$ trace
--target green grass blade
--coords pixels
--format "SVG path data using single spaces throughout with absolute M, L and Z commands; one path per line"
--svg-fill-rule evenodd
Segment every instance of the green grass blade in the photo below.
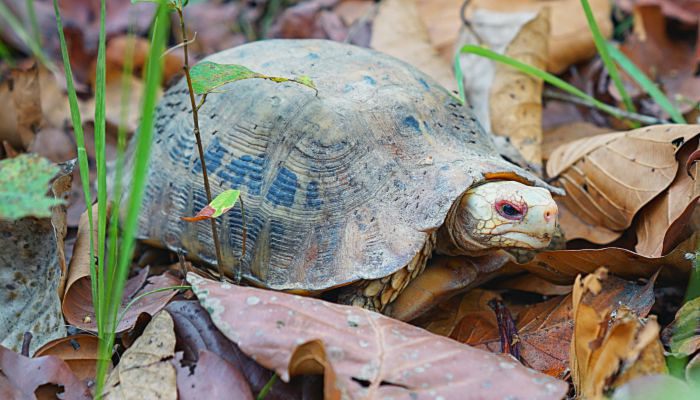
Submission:
M 127 142 L 127 120 L 131 109 L 130 98 L 131 85 L 133 72 L 133 63 L 136 35 L 135 37 L 131 24 L 127 38 L 127 43 L 124 56 L 124 62 L 121 80 L 121 91 L 119 125 L 117 135 L 117 145 L 115 167 L 113 192 L 109 233 L 109 252 L 108 257 L 109 267 L 109 271 L 107 287 L 107 293 L 113 292 L 112 282 L 116 281 L 119 218 L 121 206 L 124 163 L 125 153 Z
M 3 2 L 0 2 L 0 16 L 10 27 L 15 34 L 27 45 L 34 56 L 45 66 L 52 71 L 56 71 L 57 69 L 54 63 L 48 58 L 44 54 L 40 44 L 31 37 L 24 28 L 22 24 L 12 12 L 7 7 Z
M 71 118 L 75 136 L 80 173 L 85 201 L 87 208 L 89 226 L 93 227 L 92 203 L 90 189 L 89 166 L 87 152 L 85 147 L 84 134 L 74 82 L 64 34 L 63 27 L 57 0 L 53 0 L 54 9 L 65 75 L 68 94 Z M 90 266 L 92 293 L 93 299 L 98 299 L 96 280 L 99 279 L 94 262 L 90 262 Z M 89 229 L 90 244 L 89 249 L 90 259 L 94 261 L 94 236 L 93 229 Z
M 105 114 L 105 98 L 106 84 L 105 69 L 106 65 L 105 46 L 106 39 L 105 34 L 105 17 L 106 11 L 105 0 L 100 0 L 100 27 L 98 39 L 98 50 L 96 68 L 95 91 L 94 130 L 94 137 L 96 161 L 97 179 L 98 225 L 98 270 L 102 278 L 98 282 L 98 298 L 95 303 L 96 317 L 99 335 L 104 338 L 103 333 L 99 333 L 105 329 L 106 298 L 105 285 L 110 284 L 105 277 L 109 276 L 105 267 L 106 260 L 105 255 L 105 248 L 107 212 L 106 147 L 105 131 L 106 127 Z
M 604 103 L 589 95 L 574 86 L 551 74 L 540 69 L 495 52 L 484 47 L 473 45 L 465 45 L 461 48 L 459 53 L 464 53 L 475 54 L 509 66 L 530 75 L 543 80 L 548 83 L 560 89 L 589 103 L 599 109 L 619 119 L 625 119 L 632 113 L 624 113 L 620 110 L 614 107 Z M 651 119 L 653 122 L 657 119 L 637 114 L 637 118 Z M 458 57 L 456 63 L 456 68 L 460 69 Z
M 458 87 L 458 95 L 459 99 L 463 105 L 467 103 L 463 79 L 464 79 L 462 70 L 461 65 L 460 54 L 463 52 L 461 51 L 454 57 L 454 72 Z M 465 48 L 463 46 L 462 50 Z
M 615 86 L 623 99 L 623 102 L 627 111 L 636 112 L 634 105 L 625 88 L 616 66 L 608 52 L 607 42 L 602 34 L 594 16 L 588 0 L 580 0 L 586 16 L 589 28 L 593 36 L 595 45 L 606 68 Z
M 168 7 L 165 2 L 161 2 L 158 7 L 151 37 L 151 42 L 146 69 L 146 77 L 143 98 L 140 128 L 135 137 L 136 145 L 134 156 L 134 167 L 132 174 L 131 189 L 127 205 L 127 212 L 123 222 L 123 235 L 119 250 L 116 279 L 113 283 L 112 290 L 108 299 L 108 313 L 107 330 L 111 333 L 108 337 L 104 346 L 107 351 L 111 350 L 114 340 L 114 334 L 117 324 L 118 313 L 124 288 L 135 243 L 135 238 L 138 226 L 138 216 L 143 198 L 147 176 L 154 124 L 155 108 L 162 75 L 162 60 L 161 55 L 164 51 L 169 29 Z M 96 393 L 102 394 L 108 363 L 99 358 L 97 376 Z
M 651 79 L 648 78 L 645 73 L 640 70 L 628 57 L 612 44 L 607 43 L 608 50 L 611 56 L 629 76 L 633 78 L 650 96 L 666 113 L 668 113 L 673 121 L 680 124 L 685 124 L 687 123 L 681 113 Z
M 32 30 L 33 37 L 37 44 L 42 45 L 42 40 L 34 4 L 34 0 L 25 0 L 25 3 Z

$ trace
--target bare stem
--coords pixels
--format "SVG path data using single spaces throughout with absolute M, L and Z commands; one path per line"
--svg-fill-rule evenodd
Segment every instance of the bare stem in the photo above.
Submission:
M 620 119 L 626 119 L 640 122 L 646 125 L 665 124 L 671 123 L 669 121 L 620 109 L 612 106 L 606 105 L 606 112 Z M 591 108 L 599 108 L 597 105 L 584 99 L 572 95 L 548 88 L 545 88 L 543 92 L 543 96 L 550 99 L 563 101 Z
M 211 203 L 212 197 L 208 177 L 200 131 L 198 117 L 198 107 L 196 103 L 194 91 L 190 74 L 190 70 L 188 62 L 188 41 L 186 38 L 186 31 L 182 6 L 178 6 L 176 9 L 179 17 L 181 30 L 183 39 L 184 63 L 184 70 L 188 87 L 194 126 L 194 134 L 196 139 L 202 170 L 202 175 L 207 199 L 207 203 Z M 225 279 L 223 260 L 220 243 L 218 237 L 216 219 L 210 219 L 212 234 L 212 238 L 214 243 L 217 261 L 217 267 L 221 280 Z

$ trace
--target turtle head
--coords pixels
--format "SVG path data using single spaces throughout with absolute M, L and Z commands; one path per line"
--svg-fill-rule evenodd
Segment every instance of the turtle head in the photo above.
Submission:
M 468 253 L 483 250 L 498 248 L 540 249 L 549 245 L 556 227 L 558 209 L 549 191 L 543 188 L 529 186 L 513 181 L 491 181 L 470 189 L 460 198 L 459 203 L 448 222 L 448 228 L 454 246 Z

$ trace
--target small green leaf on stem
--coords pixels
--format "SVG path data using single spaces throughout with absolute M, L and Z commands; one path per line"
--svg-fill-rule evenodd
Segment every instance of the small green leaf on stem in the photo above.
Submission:
M 209 61 L 204 61 L 197 64 L 191 68 L 190 72 L 192 80 L 192 85 L 195 93 L 201 95 L 207 94 L 224 85 L 241 80 L 254 78 L 270 80 L 276 82 L 295 82 L 311 88 L 315 90 L 315 86 L 312 80 L 307 76 L 303 76 L 296 78 L 290 78 L 270 76 L 255 72 L 243 66 L 234 64 L 220 64 Z
M 9 220 L 15 220 L 29 216 L 41 218 L 51 216 L 51 207 L 61 203 L 62 199 L 57 199 L 46 195 L 50 188 L 49 181 L 59 172 L 59 168 L 43 158 L 35 155 L 22 154 L 14 158 L 5 159 L 0 161 L 0 219 Z
M 215 219 L 235 206 L 240 196 L 240 191 L 238 190 L 230 189 L 223 192 L 213 199 L 210 204 L 206 206 L 193 217 L 181 217 L 181 219 L 189 222 L 193 222 L 208 219 Z

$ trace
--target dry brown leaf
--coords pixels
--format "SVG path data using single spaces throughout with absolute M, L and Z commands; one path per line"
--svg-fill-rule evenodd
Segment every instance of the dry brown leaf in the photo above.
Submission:
M 241 351 L 236 345 L 228 339 L 214 326 L 208 313 L 197 301 L 172 301 L 166 308 L 173 319 L 179 349 L 183 350 L 182 360 L 192 363 L 197 362 L 199 355 L 203 350 L 212 352 L 240 369 L 254 393 L 258 393 L 273 376 L 273 372 L 261 366 Z M 316 386 L 309 385 L 309 377 L 301 377 L 297 380 L 289 383 L 278 381 L 268 393 L 265 400 L 279 400 L 309 398 L 315 398 L 307 395 L 322 392 L 320 385 Z
M 544 279 L 543 278 L 531 273 L 527 273 L 504 281 L 498 282 L 496 287 L 500 289 L 508 289 L 540 294 L 546 296 L 565 295 L 571 292 L 573 286 L 569 285 L 559 285 Z
M 86 381 L 95 377 L 96 373 L 96 368 L 98 345 L 98 337 L 93 335 L 81 334 L 57 339 L 47 343 L 35 352 L 34 358 L 47 355 L 56 356 L 65 362 L 73 373 L 82 381 Z
M 86 384 L 79 379 L 62 360 L 54 356 L 46 356 L 30 359 L 1 346 L 0 347 L 0 398 L 11 400 L 35 399 L 35 391 L 42 389 L 42 394 L 49 396 L 45 398 L 58 398 L 57 395 L 62 392 L 61 398 L 76 400 L 86 400 L 93 399 Z
M 528 370 L 513 362 L 429 333 L 418 328 L 364 309 L 334 304 L 311 298 L 253 288 L 236 286 L 204 279 L 190 273 L 187 278 L 203 306 L 208 309 L 217 328 L 240 346 L 241 350 L 255 358 L 261 365 L 275 370 L 284 381 L 288 381 L 291 375 L 290 364 L 301 360 L 302 355 L 311 362 L 302 369 L 318 372 L 324 361 L 318 348 L 325 350 L 328 369 L 335 373 L 335 384 L 330 386 L 350 398 L 407 397 L 411 392 L 418 396 L 429 394 L 446 398 L 468 397 L 473 398 L 517 396 L 525 398 L 561 398 L 567 389 L 564 383 Z M 300 345 L 310 346 L 301 355 Z M 508 381 L 509 385 L 497 385 L 502 381 Z
M 539 171 L 542 166 L 542 80 L 500 63 L 496 63 L 493 82 L 490 91 L 489 101 L 490 107 L 491 125 L 493 133 L 510 138 L 510 142 L 517 148 L 525 159 Z M 549 8 L 543 8 L 535 18 L 525 24 L 505 49 L 505 55 L 511 58 L 541 69 L 545 69 L 548 51 L 546 38 L 549 34 Z
M 67 322 L 75 326 L 96 333 L 97 328 L 92 297 L 90 269 L 89 242 L 89 225 L 86 211 L 81 217 L 77 237 L 69 267 L 69 273 L 63 298 L 62 309 Z M 128 280 L 122 298 L 120 313 L 131 299 L 141 294 L 161 288 L 178 285 L 181 283 L 179 279 L 167 272 L 157 276 L 148 277 L 148 268 L 144 268 Z M 154 315 L 168 304 L 169 300 L 178 292 L 174 290 L 154 293 L 143 297 L 132 305 L 126 312 L 117 326 L 117 333 L 125 331 L 133 327 L 138 317 L 142 313 Z M 95 225 L 94 238 L 97 239 L 96 218 L 92 221 Z M 93 207 L 93 215 L 97 215 L 97 203 Z
M 692 175 L 683 167 L 679 168 L 673 181 L 668 189 L 654 199 L 641 210 L 635 228 L 637 239 L 636 252 L 646 256 L 657 257 L 667 253 L 685 238 L 690 217 L 700 196 L 700 182 L 698 182 L 698 163 L 691 165 Z M 678 157 L 679 165 L 685 166 L 691 153 L 698 148 L 697 139 L 695 139 L 679 150 Z
M 14 106 L 17 130 L 22 146 L 25 150 L 30 146 L 42 124 L 42 118 L 41 97 L 39 79 L 39 68 L 36 63 L 26 69 L 12 69 L 12 94 Z
M 611 129 L 597 126 L 587 122 L 573 122 L 560 125 L 548 130 L 544 130 L 543 137 L 542 152 L 543 160 L 547 161 L 553 152 L 559 147 L 575 140 L 593 137 L 612 132 Z
M 380 3 L 372 28 L 372 35 L 370 47 L 398 58 L 412 65 L 433 78 L 444 87 L 452 91 L 457 89 L 457 84 L 452 72 L 451 63 L 441 59 L 429 40 L 427 29 L 421 20 L 415 0 L 386 0 Z
M 172 319 L 166 311 L 162 311 L 153 318 L 146 328 L 142 335 L 122 356 L 118 364 L 108 377 L 103 394 L 105 400 L 124 399 L 177 399 L 176 370 L 171 361 L 174 355 L 176 341 Z
M 548 38 L 549 54 L 547 68 L 550 72 L 559 73 L 563 71 L 571 64 L 588 59 L 596 53 L 595 45 L 579 0 L 522 0 L 518 1 L 506 0 L 472 0 L 466 12 L 470 18 L 476 9 L 485 9 L 498 12 L 515 13 L 526 11 L 537 11 L 548 6 L 551 10 L 550 18 L 551 32 Z M 459 13 L 464 0 L 418 0 L 418 10 L 424 23 L 428 28 L 430 40 L 445 61 L 450 62 L 454 56 L 455 46 L 462 24 Z M 611 7 L 609 0 L 589 0 L 596 21 L 606 37 L 612 34 L 612 24 L 610 18 Z
M 610 133 L 568 143 L 553 152 L 547 164 L 547 175 L 554 179 L 554 184 L 566 190 L 567 195 L 559 199 L 561 214 L 560 223 L 568 240 L 581 238 L 597 244 L 608 243 L 621 235 L 631 224 L 636 213 L 671 184 L 678 169 L 676 154 L 681 146 L 700 133 L 700 125 L 657 125 L 625 132 Z
M 616 4 L 622 9 L 630 13 L 634 11 L 635 6 L 640 5 L 655 5 L 660 6 L 662 11 L 665 16 L 677 19 L 689 24 L 697 24 L 700 13 L 700 1 L 696 0 L 616 0 Z
M 178 400 L 224 400 L 231 399 L 250 400 L 254 398 L 249 385 L 245 378 L 236 366 L 207 350 L 201 350 L 196 364 L 193 369 L 186 365 L 182 366 L 182 353 L 178 352 L 172 362 L 177 371 Z
M 570 339 L 573 331 L 573 322 L 571 312 L 571 294 L 530 305 L 509 307 L 516 322 L 521 357 L 524 364 L 552 376 L 561 377 L 568 368 Z M 434 333 L 445 335 L 461 342 L 497 353 L 502 351 L 497 318 L 489 303 L 496 295 L 492 292 L 475 289 L 460 298 L 454 298 L 438 307 L 435 311 L 418 321 L 419 325 L 424 327 Z M 653 280 L 643 286 L 611 276 L 603 282 L 600 293 L 591 305 L 597 310 L 616 309 L 623 303 L 642 316 L 646 316 L 654 303 Z
M 578 274 L 592 272 L 602 265 L 606 266 L 610 272 L 620 277 L 631 280 L 651 277 L 660 269 L 659 281 L 665 283 L 683 283 L 687 281 L 691 268 L 691 262 L 686 258 L 686 254 L 695 251 L 696 246 L 695 235 L 682 243 L 671 252 L 663 257 L 654 258 L 646 257 L 625 249 L 611 247 L 599 249 L 565 250 L 546 251 L 537 254 L 533 260 L 523 264 L 516 264 L 520 267 L 552 282 L 560 284 L 570 284 Z
M 612 307 L 600 308 L 593 306 L 596 296 L 605 295 L 604 285 L 608 279 L 607 272 L 603 267 L 582 279 L 580 275 L 576 279 L 572 295 L 574 328 L 571 343 L 570 363 L 572 380 L 578 396 L 593 399 L 602 399 L 605 391 L 621 385 L 638 376 L 660 373 L 666 373 L 666 368 L 662 345 L 659 339 L 659 326 L 654 317 L 643 320 L 624 304 L 614 312 Z

